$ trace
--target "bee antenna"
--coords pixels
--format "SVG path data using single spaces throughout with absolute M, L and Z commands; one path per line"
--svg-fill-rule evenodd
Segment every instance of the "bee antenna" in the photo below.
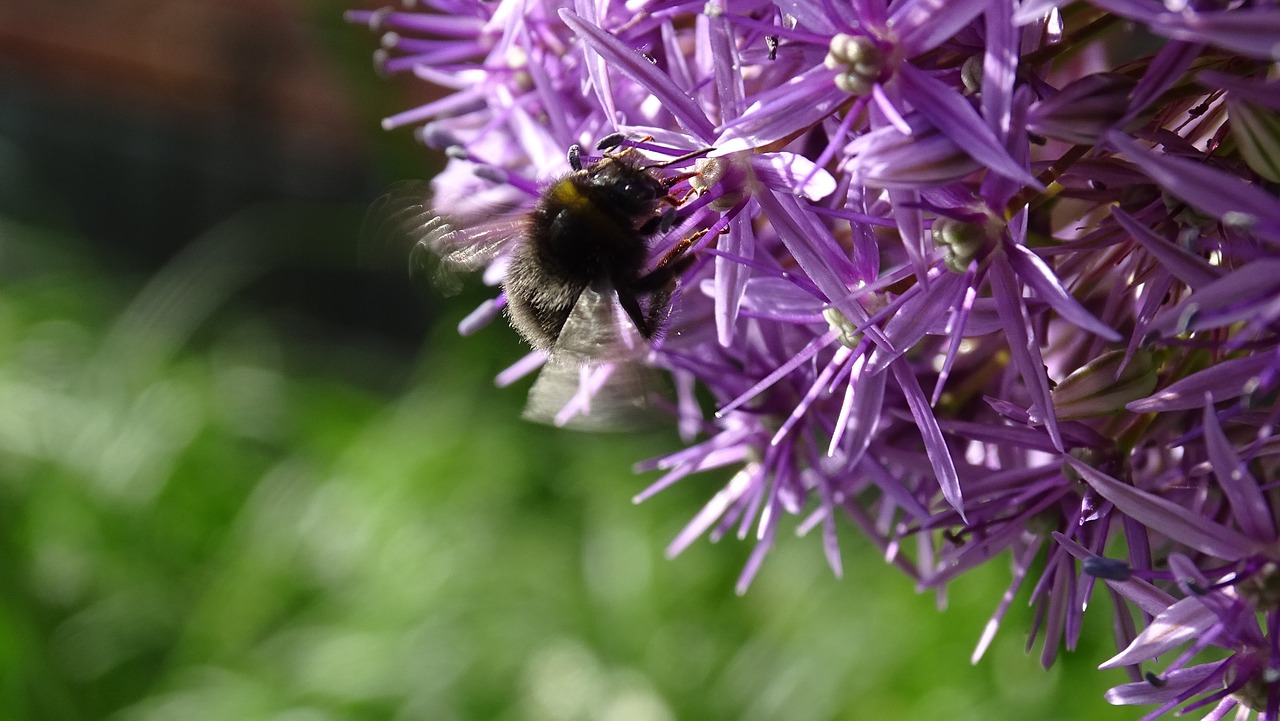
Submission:
M 674 164 L 704 155 L 714 150 L 714 147 L 708 146 L 703 148 L 672 158 L 645 166 L 644 170 L 667 167 Z

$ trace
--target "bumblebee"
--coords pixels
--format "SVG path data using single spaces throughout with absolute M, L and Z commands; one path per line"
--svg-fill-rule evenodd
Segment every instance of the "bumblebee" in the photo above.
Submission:
M 571 147 L 568 156 L 571 172 L 544 186 L 532 210 L 524 214 L 501 213 L 469 224 L 434 212 L 421 194 L 397 215 L 408 224 L 417 250 L 427 250 L 447 269 L 475 269 L 506 253 L 509 259 L 502 284 L 509 323 L 532 347 L 548 352 L 548 362 L 531 392 L 526 417 L 562 425 L 560 411 L 579 388 L 582 373 L 608 361 L 611 380 L 600 385 L 591 400 L 591 413 L 572 424 L 581 427 L 611 427 L 629 424 L 616 418 L 644 405 L 642 373 L 615 310 L 619 306 L 642 341 L 652 342 L 663 329 L 677 279 L 694 260 L 687 252 L 697 236 L 681 240 L 650 269 L 650 240 L 672 227 L 679 202 L 671 188 L 694 173 L 664 175 L 661 169 L 708 152 L 708 148 L 660 162 L 649 162 L 632 149 L 610 152 L 622 139 L 614 135 L 598 145 L 604 156 L 584 166 L 579 146 Z
M 571 173 L 546 186 L 528 219 L 524 240 L 516 246 L 504 280 L 510 323 L 534 348 L 567 350 L 573 347 L 590 359 L 602 351 L 594 309 L 582 307 L 584 296 L 594 303 L 594 295 L 608 296 L 612 292 L 641 337 L 650 341 L 659 329 L 670 299 L 671 286 L 693 259 L 685 254 L 690 242 L 682 241 L 651 270 L 646 269 L 649 257 L 649 239 L 672 218 L 659 211 L 664 203 L 673 208 L 679 203 L 670 194 L 671 187 L 686 176 L 660 177 L 653 171 L 670 163 L 642 166 L 625 154 L 609 155 L 583 168 L 577 150 L 570 150 Z M 581 316 L 589 324 L 569 323 L 576 309 L 587 312 Z M 561 343 L 567 325 L 572 334 Z

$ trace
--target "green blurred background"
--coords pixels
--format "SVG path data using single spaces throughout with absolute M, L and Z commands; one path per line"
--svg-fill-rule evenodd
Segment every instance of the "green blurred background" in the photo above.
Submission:
M 513 333 L 499 323 L 466 340 L 455 337 L 456 322 L 485 296 L 481 288 L 447 302 L 409 280 L 405 262 L 369 263 L 357 238 L 365 206 L 395 179 L 428 175 L 436 161 L 402 134 L 380 133 L 377 119 L 415 101 L 419 89 L 376 78 L 369 65 L 374 39 L 341 21 L 342 3 L 298 0 L 12 0 L 0 6 L 0 634 L 0 719 L 158 721 L 388 719 L 577 721 L 1073 718 L 1134 718 L 1134 711 L 1105 707 L 1101 691 L 1123 678 L 1091 669 L 1110 653 L 1108 603 L 1101 598 L 1083 648 L 1046 673 L 1022 647 L 1030 616 L 1021 602 L 983 664 L 969 666 L 970 652 L 1008 579 L 1002 562 L 954 585 L 945 612 L 889 568 L 844 524 L 845 579 L 831 577 L 816 539 L 784 536 L 745 598 L 732 593 L 748 544 L 700 542 L 674 561 L 661 557 L 667 543 L 726 478 L 708 473 L 637 507 L 629 499 L 654 479 L 631 473 L 632 462 L 678 448 L 675 435 L 580 436 L 519 421 L 524 388 L 494 389 L 492 376 L 524 353 Z

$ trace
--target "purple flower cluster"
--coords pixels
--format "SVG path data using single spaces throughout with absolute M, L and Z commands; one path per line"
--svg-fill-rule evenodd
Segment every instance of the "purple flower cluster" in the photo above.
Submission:
M 1280 719 L 1280 433 L 1280 81 L 1280 6 L 1261 0 L 851 0 L 638 0 L 628 3 L 557 0 L 424 0 L 401 9 L 348 14 L 382 35 L 381 70 L 408 73 L 453 92 L 387 120 L 386 127 L 415 126 L 422 143 L 450 153 L 434 202 L 453 213 L 473 202 L 531 206 L 540 184 L 568 172 L 565 149 L 621 132 L 637 151 L 671 158 L 704 147 L 676 226 L 654 239 L 655 259 L 685 238 L 697 237 L 665 331 L 647 361 L 671 373 L 678 395 L 671 409 L 688 447 L 641 466 L 664 472 L 640 500 L 700 470 L 728 467 L 737 471 L 670 546 L 673 555 L 704 534 L 756 539 L 738 589 L 744 592 L 788 515 L 801 532 L 818 527 L 830 565 L 839 574 L 838 517 L 856 526 L 923 589 L 937 589 L 972 567 L 1008 552 L 1014 576 L 974 654 L 980 656 L 1018 590 L 1029 585 L 1045 666 L 1079 639 L 1084 609 L 1099 579 L 1114 600 L 1118 654 L 1103 666 L 1128 668 L 1134 681 L 1110 691 L 1111 703 L 1159 704 L 1149 717 L 1209 706 L 1209 717 Z M 535 356 L 503 375 L 504 382 L 536 368 Z M 495 316 L 501 297 L 468 322 Z

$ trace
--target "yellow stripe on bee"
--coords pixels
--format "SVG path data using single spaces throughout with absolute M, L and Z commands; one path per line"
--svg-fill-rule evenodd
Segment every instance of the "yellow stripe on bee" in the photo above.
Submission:
M 567 178 L 558 182 L 551 190 L 551 200 L 570 211 L 579 227 L 586 225 L 591 227 L 595 232 L 607 237 L 619 231 L 616 220 L 598 206 L 574 183 Z
M 573 183 L 566 179 L 557 182 L 552 191 L 552 195 L 555 200 L 580 212 L 592 210 L 590 202 L 578 189 Z

